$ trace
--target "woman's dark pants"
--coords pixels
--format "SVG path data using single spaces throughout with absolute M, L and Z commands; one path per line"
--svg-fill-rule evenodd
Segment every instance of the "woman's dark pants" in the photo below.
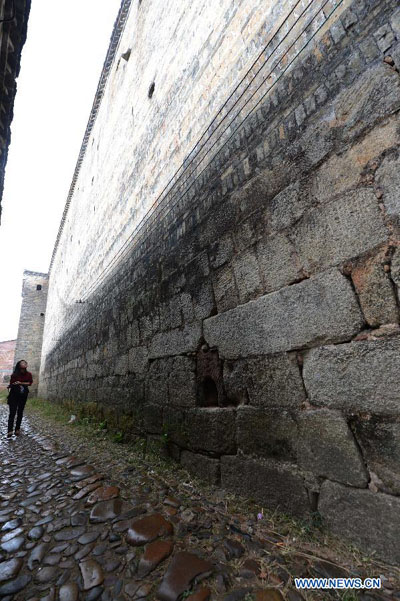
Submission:
M 9 401 L 8 400 L 9 407 L 8 432 L 12 432 L 14 423 L 15 415 L 17 415 L 15 430 L 19 430 L 21 425 L 24 410 L 27 399 L 28 394 L 26 392 L 25 394 L 16 396 L 10 394 Z

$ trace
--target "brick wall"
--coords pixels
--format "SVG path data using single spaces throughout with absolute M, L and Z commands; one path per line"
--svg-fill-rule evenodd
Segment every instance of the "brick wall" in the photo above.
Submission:
M 48 278 L 47 274 L 38 273 L 25 270 L 23 279 L 21 311 L 15 353 L 15 363 L 23 359 L 27 361 L 28 365 L 28 370 L 33 374 L 33 384 L 30 388 L 30 395 L 36 395 L 38 388 L 38 382 L 40 367 L 43 333 L 48 287 Z
M 132 48 L 129 60 L 116 57 L 53 258 L 42 357 L 40 393 L 52 399 L 75 398 L 120 410 L 151 438 L 167 432 L 172 454 L 184 465 L 221 486 L 257 497 L 263 504 L 302 516 L 318 509 L 330 528 L 393 561 L 400 561 L 396 543 L 400 534 L 399 501 L 400 428 L 398 362 L 400 342 L 398 286 L 400 282 L 399 211 L 400 10 L 395 0 L 357 0 L 324 8 L 328 23 L 306 29 L 307 46 L 293 62 L 287 39 L 280 64 L 272 64 L 275 77 L 265 78 L 253 68 L 247 90 L 240 80 L 248 65 L 294 4 L 270 3 L 270 21 L 263 3 L 252 2 L 244 16 L 228 2 L 215 22 L 200 0 L 159 37 L 155 26 L 165 5 L 151 2 L 133 7 L 118 52 Z M 236 85 L 239 90 L 227 104 L 245 99 L 227 134 L 216 124 L 210 126 L 196 160 L 189 153 L 204 128 Z M 113 268 L 107 266 L 185 157 L 187 170 L 171 184 Z M 145 98 L 150 80 L 156 81 L 153 98 Z M 193 46 L 188 45 L 186 35 L 194 35 Z M 270 32 L 262 30 L 268 20 Z

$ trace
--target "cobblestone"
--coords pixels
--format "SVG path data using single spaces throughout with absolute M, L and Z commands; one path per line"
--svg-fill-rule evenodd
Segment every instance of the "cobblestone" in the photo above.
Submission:
M 0 553 L 0 598 L 9 601 L 43 600 L 52 601 L 126 601 L 140 599 L 174 601 L 183 594 L 193 601 L 251 598 L 258 600 L 304 601 L 304 597 L 294 590 L 293 575 L 310 576 L 321 573 L 322 565 L 324 575 L 366 575 L 360 565 L 340 565 L 330 549 L 321 547 L 318 554 L 308 546 L 293 545 L 288 537 L 270 530 L 254 517 L 228 513 L 222 492 L 211 488 L 206 493 L 187 482 L 166 482 L 148 466 L 130 465 L 128 470 L 121 449 L 117 461 L 114 455 L 99 455 L 97 445 L 82 445 L 66 431 L 58 430 L 59 439 L 71 445 L 72 449 L 62 448 L 55 433 L 52 439 L 44 437 L 40 431 L 43 422 L 34 416 L 24 418 L 23 432 L 20 438 L 0 439 L 0 537 L 2 541 Z M 379 565 L 379 573 L 386 571 L 390 593 L 398 589 L 397 570 Z M 0 428 L 5 432 L 7 407 L 0 405 Z M 325 600 L 324 592 L 314 591 L 306 599 Z M 73 478 L 95 472 L 84 482 Z M 96 493 L 91 492 L 90 484 L 101 483 Z M 140 538 L 139 546 L 132 546 L 132 535 Z M 387 598 L 376 592 L 375 600 Z M 77 498 L 77 491 L 84 493 Z

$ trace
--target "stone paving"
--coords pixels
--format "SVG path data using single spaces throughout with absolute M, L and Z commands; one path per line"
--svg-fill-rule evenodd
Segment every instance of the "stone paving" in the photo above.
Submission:
M 177 600 L 204 601 L 216 599 L 226 601 L 300 601 L 304 599 L 342 598 L 334 591 L 301 594 L 294 589 L 293 576 L 377 576 L 341 566 L 325 558 L 301 552 L 285 552 L 285 537 L 276 533 L 256 535 L 254 520 L 241 521 L 230 515 L 215 500 L 179 500 L 174 489 L 159 479 L 132 466 L 128 469 L 135 482 L 125 489 L 117 485 L 106 468 L 102 474 L 82 457 L 73 455 L 50 438 L 42 436 L 28 418 L 24 418 L 23 435 L 7 440 L 3 434 L 0 443 L 0 598 L 7 601 L 97 601 Z M 383 592 L 358 595 L 364 601 L 400 599 L 400 594 L 389 574 Z M 7 406 L 0 404 L 0 426 L 2 434 L 6 431 Z

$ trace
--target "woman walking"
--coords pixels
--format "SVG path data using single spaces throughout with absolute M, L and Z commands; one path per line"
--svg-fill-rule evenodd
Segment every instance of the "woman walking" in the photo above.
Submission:
M 17 413 L 17 417 L 15 429 L 15 434 L 17 437 L 20 433 L 20 428 L 24 410 L 29 391 L 29 386 L 32 385 L 32 374 L 27 371 L 27 362 L 23 360 L 19 360 L 16 365 L 10 380 L 10 392 L 8 396 L 9 413 L 8 426 L 8 432 L 7 436 L 9 439 L 12 435 L 15 416 Z

